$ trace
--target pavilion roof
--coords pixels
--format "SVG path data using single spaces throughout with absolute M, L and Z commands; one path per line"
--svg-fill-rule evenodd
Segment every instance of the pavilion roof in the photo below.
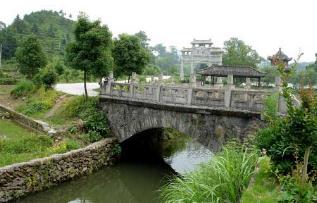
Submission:
M 194 39 L 191 43 L 192 44 L 213 44 L 211 40 L 212 39 L 204 40 L 198 40 Z
M 208 67 L 198 73 L 204 76 L 212 76 L 225 77 L 229 75 L 232 75 L 236 77 L 243 77 L 258 78 L 263 77 L 266 75 L 265 74 L 251 67 L 245 66 L 238 66 L 220 65 L 215 65 Z
M 184 52 L 188 51 L 192 51 L 192 48 L 184 48 L 180 51 Z
M 288 62 L 293 59 L 289 57 L 283 52 L 282 51 L 280 47 L 278 51 L 278 52 L 272 56 L 270 56 L 269 55 L 268 60 L 272 61 L 277 60 L 281 60 L 287 62 Z

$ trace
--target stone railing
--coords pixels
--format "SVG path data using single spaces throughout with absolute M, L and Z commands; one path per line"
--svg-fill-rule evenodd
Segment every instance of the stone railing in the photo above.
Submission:
M 135 100 L 139 100 L 167 104 L 173 104 L 197 106 L 221 108 L 227 108 L 259 112 L 263 110 L 264 100 L 266 96 L 270 95 L 273 91 L 264 90 L 242 89 L 235 88 L 230 85 L 218 88 L 214 87 L 199 87 L 177 86 L 172 86 L 157 84 L 118 83 L 112 82 L 111 81 L 109 84 L 105 85 L 101 88 L 101 97 L 106 96 L 124 98 L 130 98 Z

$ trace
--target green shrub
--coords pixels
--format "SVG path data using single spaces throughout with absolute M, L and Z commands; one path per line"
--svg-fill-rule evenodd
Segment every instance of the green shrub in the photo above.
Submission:
M 317 189 L 312 185 L 312 181 L 303 182 L 301 178 L 302 164 L 297 164 L 296 169 L 293 171 L 292 175 L 283 176 L 279 176 L 279 180 L 281 185 L 281 193 L 282 193 L 279 199 L 279 202 L 284 203 L 292 202 L 297 203 L 306 203 L 317 202 Z
M 79 97 L 74 97 L 66 102 L 64 106 L 61 108 L 63 108 L 62 111 L 64 115 L 65 116 L 70 118 L 79 117 L 80 112 L 85 111 L 83 110 L 87 107 L 85 106 L 91 106 L 90 101 L 92 100 L 88 99 L 87 102 L 87 104 L 84 97 L 82 96 L 77 96 Z
M 47 67 L 43 69 L 40 73 L 41 81 L 44 86 L 46 89 L 51 88 L 52 88 L 52 86 L 56 84 L 58 77 L 58 76 L 54 70 L 55 69 L 49 68 L 51 67 Z
M 177 177 L 168 184 L 163 187 L 161 193 L 162 199 L 166 202 L 239 202 L 239 200 L 243 191 L 248 185 L 256 164 L 257 156 L 253 153 L 249 153 L 246 151 L 228 148 L 226 148 L 220 153 L 214 156 L 211 161 L 205 164 L 202 164 L 198 170 L 184 175 L 184 177 Z
M 297 161 L 303 161 L 304 156 L 307 146 L 316 144 L 317 138 L 317 118 L 314 114 L 309 113 L 303 108 L 297 108 L 284 118 L 280 119 L 276 119 L 272 122 L 268 128 L 263 129 L 259 131 L 256 137 L 256 145 L 261 149 L 266 149 L 273 162 L 275 166 L 280 172 L 285 174 L 291 172 L 295 165 Z M 310 169 L 317 169 L 317 151 L 313 150 L 310 157 L 309 161 L 309 165 Z
M 63 74 L 65 69 L 65 66 L 61 61 L 57 61 L 55 65 L 54 64 L 54 68 L 55 70 L 58 75 L 62 75 Z
M 0 78 L 0 85 L 13 85 L 17 83 L 17 79 L 13 78 L 9 77 L 11 78 L 4 77 L 2 78 Z
M 33 82 L 29 80 L 23 80 L 19 82 L 16 86 L 11 92 L 11 95 L 16 98 L 23 97 L 21 96 L 26 96 L 32 93 L 32 91 L 33 93 L 35 88 Z
M 98 98 L 88 98 L 86 101 L 84 97 L 76 97 L 67 102 L 67 103 L 63 108 L 63 112 L 66 117 L 73 118 L 79 118 L 83 120 L 84 122 L 84 127 L 86 132 L 89 137 L 90 141 L 93 142 L 99 140 L 104 137 L 108 136 L 109 132 L 109 129 L 105 115 L 99 110 L 98 105 Z
M 265 98 L 264 103 L 264 109 L 263 113 L 264 119 L 270 122 L 270 121 L 274 122 L 278 115 L 278 101 L 279 95 L 280 94 L 276 93 Z
M 27 105 L 22 111 L 23 114 L 28 115 L 33 115 L 37 113 L 42 112 L 50 108 L 42 102 L 33 102 L 28 104 Z
M 42 87 L 43 88 L 38 89 L 28 100 L 26 104 L 18 107 L 17 110 L 22 113 L 30 116 L 35 114 L 44 112 L 49 109 L 52 108 L 55 103 L 55 102 L 58 97 L 58 93 L 54 90 L 46 90 Z

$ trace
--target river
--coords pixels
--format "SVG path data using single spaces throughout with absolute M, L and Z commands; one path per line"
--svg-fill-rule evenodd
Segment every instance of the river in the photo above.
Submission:
M 52 188 L 45 191 L 33 194 L 19 201 L 22 203 L 72 203 L 102 203 L 107 202 L 112 203 L 146 203 L 159 202 L 159 188 L 166 183 L 166 181 L 177 173 L 181 174 L 196 169 L 199 163 L 205 162 L 212 157 L 212 153 L 197 142 L 187 139 L 185 144 L 178 145 L 180 149 L 172 149 L 173 152 L 166 155 L 162 155 L 164 159 L 147 159 L 140 156 L 134 156 L 140 158 L 134 159 L 124 159 L 112 167 L 103 169 L 88 176 L 64 183 L 58 186 Z M 177 140 L 178 144 L 181 142 Z

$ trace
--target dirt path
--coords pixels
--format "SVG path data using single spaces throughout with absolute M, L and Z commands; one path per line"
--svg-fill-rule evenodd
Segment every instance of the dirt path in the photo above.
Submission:
M 62 105 L 67 98 L 67 96 L 69 95 L 65 94 L 61 96 L 57 99 L 57 100 L 55 104 L 46 114 L 44 118 L 46 119 L 53 116 L 55 113 Z

